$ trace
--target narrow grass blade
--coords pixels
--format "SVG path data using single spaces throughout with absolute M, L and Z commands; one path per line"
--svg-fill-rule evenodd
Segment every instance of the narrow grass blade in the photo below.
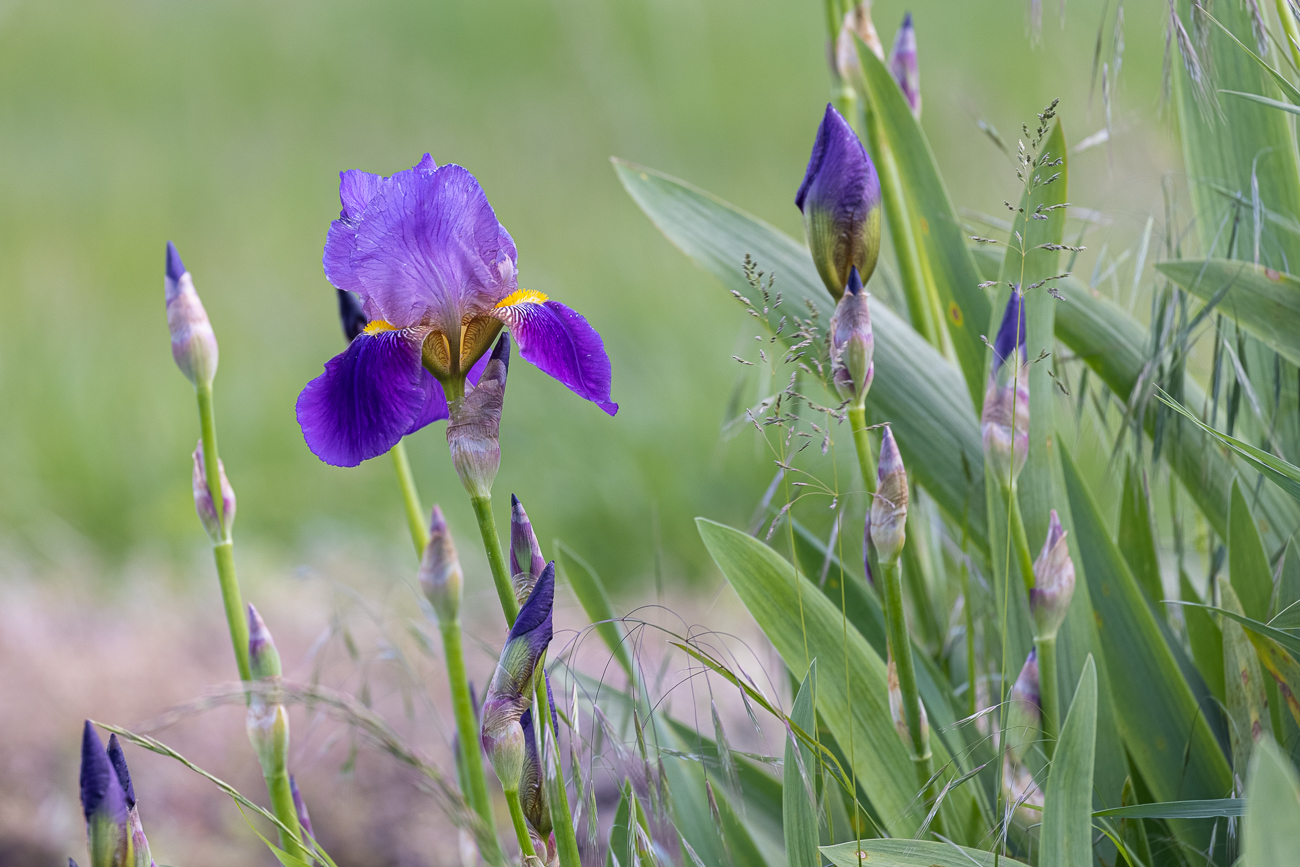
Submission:
M 896 160 L 903 185 L 908 195 L 908 206 L 920 229 L 917 238 L 919 252 L 943 303 L 945 322 L 974 407 L 980 407 L 984 390 L 985 352 L 979 336 L 990 320 L 991 306 L 987 297 L 978 287 L 978 274 L 967 247 L 967 240 L 925 135 L 885 64 L 859 41 L 858 46 L 865 91 L 873 111 L 879 112 L 885 137 Z
M 1199 819 L 1221 817 L 1235 817 L 1244 815 L 1246 801 L 1239 798 L 1224 798 L 1195 801 L 1178 801 L 1135 805 L 1097 811 L 1093 815 L 1099 818 L 1120 818 Z
M 1256 751 L 1250 772 L 1242 834 L 1243 867 L 1272 867 L 1294 863 L 1300 850 L 1300 790 L 1295 771 L 1288 758 L 1270 739 L 1266 739 Z
M 1091 656 L 1086 663 L 1059 738 L 1048 777 L 1038 867 L 1070 867 L 1092 863 L 1092 785 L 1096 738 L 1097 706 L 1097 681 L 1095 664 Z
M 703 519 L 696 519 L 702 538 L 716 564 L 791 669 L 804 670 L 817 658 L 819 673 L 818 711 L 842 749 L 849 750 L 857 776 L 892 836 L 914 835 L 924 817 L 924 804 L 918 799 L 912 760 L 894 728 L 889 711 L 884 663 L 857 631 L 849 631 L 846 649 L 842 631 L 842 615 L 820 591 L 774 551 L 746 533 Z M 983 808 L 973 787 L 962 786 L 949 792 L 943 804 L 945 827 L 964 830 Z M 941 742 L 933 740 L 934 767 L 943 769 L 938 785 L 954 778 L 950 757 Z
M 1124 560 L 1112 542 L 1092 496 L 1068 450 L 1062 448 L 1062 467 L 1090 594 L 1099 623 L 1099 637 L 1105 653 L 1122 736 L 1129 753 L 1156 799 L 1215 798 L 1230 790 L 1232 776 L 1227 761 L 1154 618 Z M 1209 830 L 1204 826 L 1173 819 L 1170 824 L 1180 839 L 1203 850 L 1209 846 Z
M 1234 482 L 1230 507 L 1229 568 L 1232 586 L 1240 600 L 1242 614 L 1260 621 L 1267 619 L 1273 588 L 1272 574 L 1262 541 L 1239 482 Z
M 946 843 L 914 840 L 873 839 L 822 847 L 821 852 L 837 867 L 929 867 L 994 867 L 1016 863 L 1006 858 L 996 859 L 993 853 Z
M 1196 664 L 1204 679 L 1211 694 L 1220 702 L 1226 702 L 1224 671 L 1222 661 L 1224 657 L 1222 632 L 1206 609 L 1196 606 L 1184 606 L 1184 619 L 1188 641 Z M 1183 601 L 1199 603 L 1199 599 L 1186 575 L 1180 575 L 1180 594 Z
M 1214 303 L 1214 309 L 1233 319 L 1245 330 L 1293 364 L 1300 364 L 1300 280 L 1289 274 L 1248 262 L 1223 259 L 1170 261 L 1158 264 L 1156 268 L 1173 282 L 1207 303 Z
M 1149 492 L 1140 468 L 1130 461 L 1126 468 L 1117 535 L 1117 544 L 1135 578 L 1151 603 L 1159 603 L 1165 596 L 1162 585 L 1156 550 L 1153 519 L 1151 514 Z
M 987 550 L 982 472 L 983 452 L 977 417 L 961 374 L 903 320 L 882 304 L 873 303 L 875 380 L 867 398 L 869 421 L 890 420 L 906 464 L 939 505 L 954 521 L 964 519 L 973 544 L 981 551 Z M 818 311 L 820 323 L 828 322 L 834 307 L 818 275 L 806 247 L 768 224 L 687 183 L 644 167 L 615 159 L 614 167 L 626 190 L 663 234 L 698 265 L 718 278 L 726 289 L 745 294 L 754 294 L 742 270 L 746 255 L 751 255 L 763 269 L 778 275 L 775 290 L 783 294 L 783 306 L 771 310 L 769 322 L 774 331 L 781 317 L 790 311 L 806 316 L 807 305 Z
M 621 620 L 617 619 L 604 584 L 596 572 L 580 557 L 563 543 L 557 540 L 554 545 L 558 567 L 600 636 L 609 648 L 614 657 L 630 679 L 635 683 L 635 675 L 631 654 Z
M 815 772 L 812 751 L 801 745 L 792 734 L 786 737 L 784 764 L 783 805 L 783 828 L 788 867 L 821 867 L 818 852 L 818 826 L 813 795 L 813 781 L 807 776 Z M 816 661 L 814 660 L 801 684 L 791 709 L 790 718 L 807 732 L 815 728 L 814 699 L 816 688 Z

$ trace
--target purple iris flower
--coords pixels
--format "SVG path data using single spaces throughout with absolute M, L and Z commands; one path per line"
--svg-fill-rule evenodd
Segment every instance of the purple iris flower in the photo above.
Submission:
M 326 276 L 337 289 L 357 293 L 367 323 L 345 351 L 325 364 L 325 372 L 307 385 L 297 401 L 297 417 L 308 446 L 323 462 L 349 467 L 386 452 L 405 435 L 449 416 L 448 400 L 455 406 L 476 380 L 494 338 L 503 327 L 510 329 L 522 357 L 613 416 L 618 405 L 610 401 L 611 367 L 600 337 L 580 314 L 540 293 L 517 286 L 517 249 L 472 174 L 458 165 L 437 166 L 428 154 L 415 167 L 387 177 L 356 170 L 340 173 L 341 215 L 330 225 L 323 260 Z

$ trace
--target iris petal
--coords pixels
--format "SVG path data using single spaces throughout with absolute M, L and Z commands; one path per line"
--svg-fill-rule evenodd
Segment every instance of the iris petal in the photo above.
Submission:
M 346 351 L 327 362 L 324 373 L 306 385 L 297 402 L 297 417 L 310 450 L 320 459 L 335 466 L 356 466 L 362 461 L 385 453 L 405 435 L 448 415 L 446 401 L 440 385 L 420 366 L 420 339 L 402 331 L 386 331 L 371 335 L 362 333 L 349 346 Z
M 612 417 L 617 413 L 618 405 L 610 400 L 611 380 L 611 365 L 600 336 L 581 315 L 564 305 L 552 300 L 533 300 L 528 296 L 540 294 L 519 292 L 520 301 L 495 308 L 491 313 L 505 323 L 518 344 L 521 356 L 580 396 L 595 403 Z
M 400 328 L 420 322 L 437 322 L 445 329 L 458 328 L 465 314 L 489 308 L 514 289 L 515 248 L 473 175 L 460 166 L 446 165 L 429 174 L 416 171 L 389 179 L 369 202 L 355 237 L 356 248 L 349 261 L 361 287 L 356 290 L 388 321 Z

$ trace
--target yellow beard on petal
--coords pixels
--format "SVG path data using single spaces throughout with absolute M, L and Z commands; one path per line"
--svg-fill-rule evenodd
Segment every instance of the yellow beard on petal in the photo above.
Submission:
M 377 319 L 369 321 L 364 330 L 365 335 L 373 335 L 379 333 L 398 330 L 396 327 L 384 320 Z
M 523 304 L 534 303 L 539 304 L 548 300 L 548 296 L 543 293 L 537 291 L 525 289 L 518 289 L 506 297 L 495 305 L 495 309 L 499 309 Z

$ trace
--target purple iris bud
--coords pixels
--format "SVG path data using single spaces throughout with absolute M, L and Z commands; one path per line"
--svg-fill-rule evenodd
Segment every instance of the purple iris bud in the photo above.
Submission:
M 490 497 L 492 486 L 500 466 L 499 429 L 510 357 L 510 340 L 508 334 L 501 334 L 490 358 L 475 386 L 452 410 L 447 430 L 447 438 L 454 466 L 463 484 L 472 497 L 482 498 Z
M 257 753 L 265 774 L 277 773 L 286 766 L 289 737 L 289 723 L 287 711 L 281 701 L 277 687 L 269 691 L 252 692 L 249 699 L 246 723 L 248 736 Z M 254 680 L 273 685 L 278 684 L 282 671 L 281 660 L 270 632 L 256 608 L 250 602 L 247 606 L 249 634 L 249 665 Z
M 1029 371 L 1025 348 L 1025 316 L 1022 297 L 1013 288 L 993 346 L 994 357 L 981 414 L 981 425 L 985 457 L 1000 484 L 1013 483 L 1027 460 L 1029 417 Z
M 528 599 L 522 607 L 509 634 L 493 676 L 483 705 L 481 734 L 483 746 L 505 791 L 517 791 L 523 770 L 526 746 L 520 718 L 531 703 L 534 685 L 541 660 L 551 640 L 555 570 L 553 561 L 544 569 Z
M 323 259 L 326 276 L 337 289 L 357 293 L 367 324 L 344 352 L 327 363 L 324 374 L 308 383 L 297 401 L 297 417 L 308 446 L 323 462 L 348 467 L 386 452 L 405 435 L 449 415 L 448 396 L 454 401 L 469 383 L 476 382 L 475 369 L 501 328 L 508 328 L 525 359 L 613 416 L 618 406 L 610 400 L 611 366 L 600 337 L 581 315 L 541 293 L 518 287 L 515 246 L 473 175 L 458 165 L 437 166 L 427 154 L 416 166 L 387 178 L 355 170 L 341 173 L 342 212 L 329 228 Z
M 1031 651 L 1018 676 L 1008 697 L 1007 724 L 1006 734 L 1008 759 L 1014 764 L 1019 763 L 1030 745 L 1034 742 L 1041 725 L 1041 706 L 1037 649 Z
M 910 11 L 905 16 L 895 38 L 887 63 L 889 69 L 905 97 L 914 116 L 919 119 L 921 112 L 921 96 L 919 88 L 919 70 L 916 37 Z
M 289 780 L 291 793 L 298 821 L 300 826 L 309 837 L 314 837 L 314 832 L 307 808 L 296 783 L 296 778 L 290 773 Z
M 169 241 L 167 245 L 165 276 L 165 301 L 174 360 L 184 375 L 196 386 L 210 386 L 217 371 L 219 351 L 214 332 L 203 305 L 195 289 L 191 276 L 185 267 L 174 245 Z
M 833 106 L 828 105 L 816 138 L 804 179 L 794 201 L 803 214 L 805 228 L 812 257 L 820 275 L 831 294 L 837 300 L 843 295 L 852 269 L 856 268 L 864 284 L 874 272 L 880 245 L 881 219 L 881 191 L 875 167 L 853 130 Z
M 282 673 L 282 666 L 280 657 L 272 636 L 262 617 L 252 603 L 247 603 L 247 614 L 249 633 L 249 661 L 251 673 L 254 679 L 263 680 L 280 677 Z
M 883 428 L 878 468 L 878 487 L 872 499 L 870 511 L 870 534 L 881 566 L 895 562 L 903 548 L 905 540 L 905 527 L 909 496 L 906 473 L 897 444 L 889 426 Z
M 439 506 L 433 505 L 428 541 L 423 554 L 419 571 L 419 580 L 422 590 L 434 609 L 441 624 L 448 625 L 458 620 L 463 579 L 463 575 L 452 536 Z
M 1067 614 L 1075 587 L 1075 570 L 1065 537 L 1066 533 L 1059 521 L 1057 513 L 1054 509 L 1050 512 L 1049 529 L 1042 549 L 1033 565 L 1035 583 L 1029 594 L 1029 605 L 1034 618 L 1037 638 L 1050 638 L 1055 637 Z
M 134 790 L 129 771 L 125 758 L 116 734 L 111 734 L 106 751 L 107 756 L 122 787 L 127 809 L 131 810 L 135 807 L 136 801 Z
M 520 501 L 512 494 L 510 557 L 512 581 L 517 599 L 521 605 L 529 596 L 546 563 L 541 547 L 530 521 Z
M 545 779 L 542 753 L 538 748 L 536 735 L 534 731 L 532 709 L 523 712 L 519 721 L 524 737 L 524 762 L 519 787 L 520 804 L 532 832 L 549 852 L 554 846 L 553 825 L 545 790 Z
M 237 506 L 236 496 L 225 472 L 223 462 L 218 458 L 219 487 L 222 493 L 222 514 L 218 517 L 207 476 L 205 458 L 201 439 L 193 452 L 192 489 L 197 514 L 214 545 L 229 541 Z
M 873 353 L 874 339 L 868 304 L 869 295 L 864 290 L 857 270 L 854 266 L 850 271 L 845 291 L 837 305 L 829 326 L 832 378 L 840 397 L 856 407 L 862 407 L 874 375 Z
M 84 724 L 80 774 L 80 793 L 87 830 L 91 867 L 115 867 L 129 863 L 133 859 L 126 792 L 92 723 L 88 720 Z
M 341 289 L 336 289 L 340 321 L 345 336 L 349 344 L 364 331 L 369 321 L 363 310 L 360 299 L 355 293 Z
M 855 37 L 860 40 L 879 58 L 884 59 L 883 47 L 871 17 L 870 8 L 870 0 L 860 0 L 845 15 L 833 47 L 834 56 L 832 66 L 833 73 L 842 81 L 854 81 L 862 68 L 858 57 Z

